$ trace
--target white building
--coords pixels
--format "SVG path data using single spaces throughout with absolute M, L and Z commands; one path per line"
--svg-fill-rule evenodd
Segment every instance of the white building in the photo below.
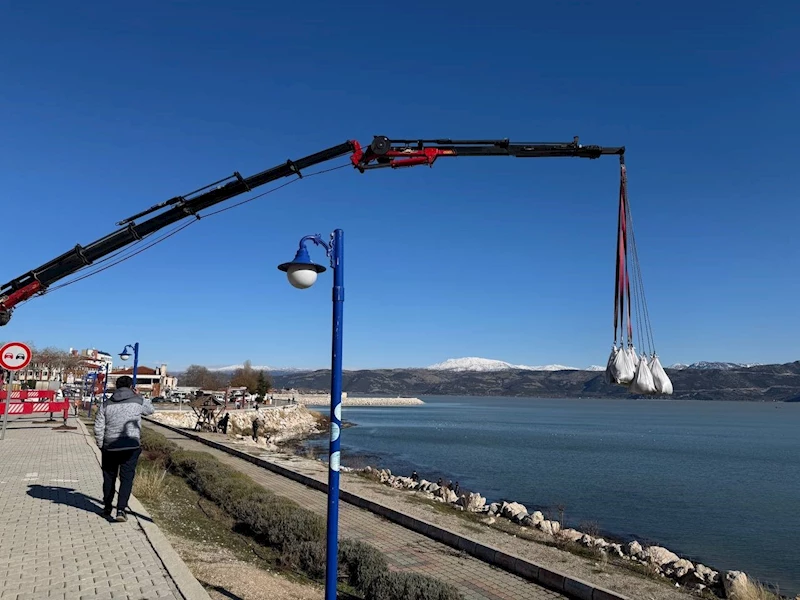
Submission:
M 166 364 L 162 364 L 159 368 L 154 369 L 140 365 L 137 368 L 137 379 L 136 388 L 139 393 L 149 397 L 166 396 L 170 394 L 177 386 L 177 378 L 168 375 Z M 118 378 L 125 375 L 133 377 L 133 370 L 132 366 L 112 371 L 109 376 L 109 388 L 113 388 Z
M 65 373 L 63 366 L 58 366 L 54 364 L 43 364 L 36 361 L 37 354 L 34 352 L 34 359 L 25 370 L 19 372 L 18 377 L 19 381 L 30 387 L 43 390 L 48 389 L 57 389 L 63 384 L 76 384 L 76 377 L 74 373 Z M 113 369 L 113 359 L 109 353 L 94 349 L 79 350 L 70 347 L 68 354 L 79 357 L 82 369 L 86 373 L 104 374 L 107 363 L 109 370 Z M 78 384 L 82 380 L 90 386 L 93 377 L 87 379 L 85 375 L 78 374 L 77 379 Z M 103 378 L 99 377 L 99 382 L 102 383 Z

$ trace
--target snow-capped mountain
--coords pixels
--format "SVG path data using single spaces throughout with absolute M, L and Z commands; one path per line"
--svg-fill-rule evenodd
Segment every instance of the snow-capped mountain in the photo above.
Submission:
M 575 368 L 561 365 L 550 365 L 538 366 L 516 365 L 503 361 L 499 360 L 474 357 L 463 357 L 465 358 L 450 359 L 429 366 L 427 369 L 434 370 L 442 370 L 460 372 L 466 371 L 481 372 L 488 372 L 517 369 L 522 370 L 551 371 L 570 370 L 580 370 Z
M 260 371 L 262 370 L 267 371 L 273 374 L 284 373 L 290 373 L 308 370 L 311 369 L 300 369 L 292 367 L 274 367 L 263 365 L 252 365 L 251 368 L 255 371 Z M 220 367 L 213 367 L 209 368 L 209 371 L 222 372 L 232 372 L 243 368 L 244 364 L 240 364 L 236 365 L 232 365 Z
M 708 370 L 730 370 L 760 366 L 760 363 L 741 363 L 723 362 L 701 361 L 688 365 L 677 363 L 667 368 L 679 370 L 687 369 Z

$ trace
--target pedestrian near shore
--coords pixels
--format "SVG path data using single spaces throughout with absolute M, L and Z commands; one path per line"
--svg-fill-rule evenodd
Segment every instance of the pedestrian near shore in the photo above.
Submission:
M 132 377 L 122 376 L 116 380 L 116 389 L 109 399 L 103 402 L 99 409 L 95 420 L 94 431 L 97 444 L 102 453 L 103 489 L 104 516 L 110 520 L 112 516 L 116 479 L 120 480 L 117 508 L 116 521 L 121 522 L 127 521 L 128 502 L 131 494 L 136 467 L 141 451 L 140 441 L 141 431 L 141 416 L 153 414 L 154 409 L 150 400 L 145 400 L 134 391 Z
M 252 421 L 253 439 L 256 443 L 258 440 L 258 434 L 259 422 L 257 418 Z

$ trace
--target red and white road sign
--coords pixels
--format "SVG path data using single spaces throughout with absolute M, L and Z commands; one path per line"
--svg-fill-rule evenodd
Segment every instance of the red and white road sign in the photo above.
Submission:
M 16 371 L 23 369 L 30 363 L 32 356 L 32 351 L 27 345 L 21 342 L 8 342 L 0 348 L 0 367 L 7 370 Z

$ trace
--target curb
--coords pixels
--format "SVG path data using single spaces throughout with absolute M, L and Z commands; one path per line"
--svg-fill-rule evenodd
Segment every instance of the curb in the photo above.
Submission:
M 546 568 L 517 556 L 448 530 L 418 518 L 390 508 L 344 490 L 340 490 L 340 500 L 382 516 L 388 520 L 467 554 L 501 569 L 577 600 L 631 600 L 626 596 L 597 586 L 551 569 Z M 328 484 L 282 466 L 235 449 L 221 443 L 206 439 L 193 433 L 145 417 L 144 420 L 231 455 L 240 458 L 311 488 L 327 493 Z
M 151 545 L 178 589 L 179 593 L 187 600 L 212 600 L 208 594 L 173 548 L 170 543 L 155 523 L 140 501 L 131 495 L 129 502 L 131 512 L 136 519 L 146 538 Z M 102 457 L 100 449 L 92 441 L 92 437 L 85 425 L 80 419 L 76 419 L 87 443 L 92 448 L 99 465 Z

